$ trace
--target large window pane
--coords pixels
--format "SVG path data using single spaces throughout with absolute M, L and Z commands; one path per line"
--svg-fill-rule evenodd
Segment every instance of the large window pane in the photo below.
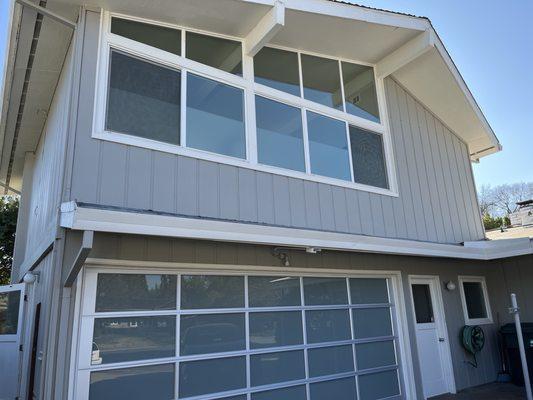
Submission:
M 181 31 L 175 29 L 129 20 L 117 18 L 112 18 L 111 29 L 112 33 L 152 46 L 177 55 L 181 55 Z
M 21 292 L 17 290 L 18 291 L 13 291 L 4 293 L 0 293 L 0 335 L 17 334 L 18 321 L 20 302 L 20 298 Z
M 355 380 L 352 376 L 348 378 L 310 384 L 310 395 L 312 400 L 356 400 L 357 398 Z
M 382 136 L 350 125 L 349 127 L 353 169 L 354 177 L 355 182 L 367 185 L 384 188 L 388 188 L 386 166 L 385 162 Z
M 348 300 L 346 281 L 344 278 L 303 278 L 304 287 L 305 305 L 324 305 L 347 304 Z
M 300 280 L 298 277 L 276 276 L 257 276 L 257 277 L 248 277 L 249 307 L 269 307 L 292 306 L 297 306 L 301 305 L 300 286 Z
M 302 316 L 300 311 L 289 311 L 285 312 L 271 312 L 249 313 L 250 347 L 253 349 L 259 348 L 276 347 L 303 344 Z
M 263 47 L 254 58 L 254 76 L 255 82 L 292 94 L 296 96 L 300 96 L 299 76 L 298 57 L 297 53 L 267 47 Z
M 294 386 L 290 387 L 272 390 L 262 392 L 252 393 L 251 400 L 306 400 L 306 391 L 305 386 Z
M 342 110 L 343 104 L 338 61 L 309 55 L 301 55 L 303 81 L 304 93 L 304 97 L 309 100 Z
M 89 400 L 115 400 L 119 399 L 138 400 L 168 400 L 174 397 L 174 379 L 175 373 L 173 364 L 167 364 L 163 365 L 158 365 L 100 371 L 91 372 L 90 379 Z
M 242 350 L 245 349 L 245 322 L 243 313 L 230 314 L 184 315 L 180 316 L 180 355 L 202 354 Z
M 376 400 L 391 397 L 400 394 L 397 370 L 393 370 L 380 373 L 364 375 L 358 377 L 360 398 L 362 400 Z
M 354 370 L 353 353 L 352 345 L 345 345 L 343 346 L 317 348 L 308 350 L 309 374 L 312 377 L 323 376 L 352 371 Z
M 351 336 L 350 324 L 348 310 L 317 310 L 313 311 L 305 311 L 306 321 L 307 339 L 308 343 L 328 342 L 333 341 L 349 340 Z
M 177 280 L 175 275 L 160 275 L 128 274 L 103 273 L 98 274 L 96 298 L 96 312 L 125 311 L 158 310 L 168 310 L 176 308 L 176 288 Z
M 244 307 L 244 278 L 237 276 L 188 275 L 183 275 L 181 279 L 181 309 L 201 309 L 224 308 L 237 308 Z
M 468 314 L 469 319 L 487 318 L 487 311 L 485 305 L 485 300 L 482 286 L 481 282 L 462 282 Z
M 346 111 L 352 114 L 375 122 L 379 122 L 379 112 L 374 75 L 374 71 L 372 67 L 342 62 L 342 69 L 344 88 Z
M 346 126 L 344 122 L 317 114 L 312 112 L 307 112 L 307 117 L 311 171 L 314 174 L 321 175 L 344 180 L 351 180 L 348 146 L 346 132 Z
M 111 55 L 111 65 L 107 103 L 106 128 L 108 130 L 174 144 L 180 144 L 180 72 L 137 59 L 112 50 Z
M 179 374 L 179 396 L 180 398 L 232 390 L 243 388 L 246 386 L 246 360 L 243 355 L 242 357 L 235 357 L 185 362 L 180 363 Z
M 394 365 L 396 362 L 394 342 L 390 341 L 385 342 L 375 342 L 360 344 L 356 345 L 356 357 L 358 370 Z
M 205 78 L 188 73 L 187 78 L 187 146 L 224 155 L 240 158 L 246 158 L 245 145 L 245 139 L 243 90 Z
M 190 59 L 237 75 L 242 76 L 242 47 L 240 42 L 191 32 L 186 32 L 186 57 Z
M 101 318 L 96 318 L 94 324 L 92 364 L 101 364 L 158 358 L 175 357 L 176 316 L 149 316 L 147 317 Z
M 353 316 L 354 334 L 356 339 L 368 338 L 386 336 L 391 336 L 392 332 L 391 317 L 389 308 L 373 308 L 369 309 L 352 309 Z
M 387 282 L 387 279 L 375 278 L 350 278 L 349 282 L 350 286 L 351 302 L 353 304 L 369 304 L 388 303 L 389 301 Z
M 251 382 L 252 386 L 257 386 L 301 379 L 305 379 L 304 354 L 302 350 L 298 351 L 281 352 L 253 355 L 250 358 L 250 366 Z
M 305 165 L 303 141 L 302 118 L 300 109 L 267 99 L 262 97 L 256 96 L 256 113 L 257 135 L 258 159 L 259 163 L 305 172 Z

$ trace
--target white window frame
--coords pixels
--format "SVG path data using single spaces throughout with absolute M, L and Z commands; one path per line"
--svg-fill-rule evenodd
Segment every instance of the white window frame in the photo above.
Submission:
M 377 76 L 374 68 L 374 75 L 379 113 L 381 123 L 377 123 L 303 98 L 286 93 L 254 82 L 253 58 L 245 54 L 243 39 L 151 20 L 106 11 L 102 11 L 100 21 L 99 41 L 93 121 L 92 137 L 98 139 L 211 161 L 264 172 L 380 194 L 395 197 L 399 195 L 383 78 Z M 181 95 L 180 146 L 127 134 L 106 130 L 105 123 L 111 49 L 180 71 L 181 75 Z M 246 159 L 242 159 L 192 148 L 186 147 L 186 81 L 184 71 L 239 88 L 243 91 Z M 300 109 L 302 114 L 302 123 L 306 172 L 302 172 L 258 163 L 255 112 L 255 94 Z M 346 125 L 351 181 L 311 174 L 308 146 L 306 115 L 307 110 L 343 121 Z M 387 178 L 388 188 L 381 188 L 354 182 L 351 148 L 349 138 L 349 124 L 382 135 L 383 149 Z M 185 40 L 186 32 L 193 32 L 240 42 L 242 46 L 242 61 L 243 77 L 238 76 L 185 58 Z M 181 30 L 182 55 L 176 55 L 136 41 L 111 33 L 111 17 L 116 17 Z M 348 62 L 372 67 L 376 65 L 359 61 L 332 57 L 268 44 L 269 47 L 287 50 L 298 54 L 301 89 L 303 87 L 301 61 L 301 54 L 306 54 L 333 59 L 339 62 Z M 341 71 L 341 89 L 344 94 Z
M 466 325 L 477 325 L 492 324 L 493 320 L 485 277 L 483 276 L 458 276 L 459 289 L 460 293 L 463 312 Z M 482 290 L 487 317 L 485 318 L 469 318 L 465 294 L 463 284 L 464 283 L 481 283 Z

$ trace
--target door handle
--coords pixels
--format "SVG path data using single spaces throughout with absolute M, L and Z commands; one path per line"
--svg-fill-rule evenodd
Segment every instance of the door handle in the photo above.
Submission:
M 445 342 L 445 338 L 440 337 L 438 340 L 440 342 Z

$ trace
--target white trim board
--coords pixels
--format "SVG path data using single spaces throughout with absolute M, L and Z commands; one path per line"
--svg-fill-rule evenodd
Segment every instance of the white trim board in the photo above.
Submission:
M 529 254 L 533 254 L 533 245 L 529 239 L 510 239 L 496 243 L 489 241 L 467 243 L 463 246 L 459 245 L 386 238 L 351 234 L 290 228 L 176 216 L 79 206 L 74 202 L 61 204 L 61 214 L 60 223 L 62 227 L 77 230 L 90 230 L 98 232 L 105 232 L 170 237 L 280 246 L 313 247 L 332 250 L 404 255 L 487 260 Z

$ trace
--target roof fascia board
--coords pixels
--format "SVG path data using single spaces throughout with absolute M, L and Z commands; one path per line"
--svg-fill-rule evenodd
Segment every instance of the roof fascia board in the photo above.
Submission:
M 398 48 L 378 62 L 375 68 L 377 76 L 383 78 L 390 75 L 399 69 L 421 56 L 434 47 L 435 43 L 435 36 L 432 30 L 428 29 Z
M 68 229 L 182 238 L 246 243 L 279 246 L 312 247 L 333 250 L 405 255 L 486 260 L 499 257 L 500 252 L 506 256 L 529 254 L 533 252 L 533 248 L 525 243 L 518 244 L 514 243 L 510 247 L 499 245 L 499 249 L 493 253 L 490 249 L 472 246 L 466 247 L 458 245 L 445 244 L 337 233 L 260 225 L 152 214 L 137 212 L 110 210 L 78 206 L 74 201 L 61 204 L 60 226 Z
M 259 22 L 246 37 L 244 41 L 244 45 L 246 54 L 252 57 L 256 55 L 266 43 L 268 43 L 279 31 L 285 25 L 285 7 L 283 1 L 276 1 L 271 9 Z

